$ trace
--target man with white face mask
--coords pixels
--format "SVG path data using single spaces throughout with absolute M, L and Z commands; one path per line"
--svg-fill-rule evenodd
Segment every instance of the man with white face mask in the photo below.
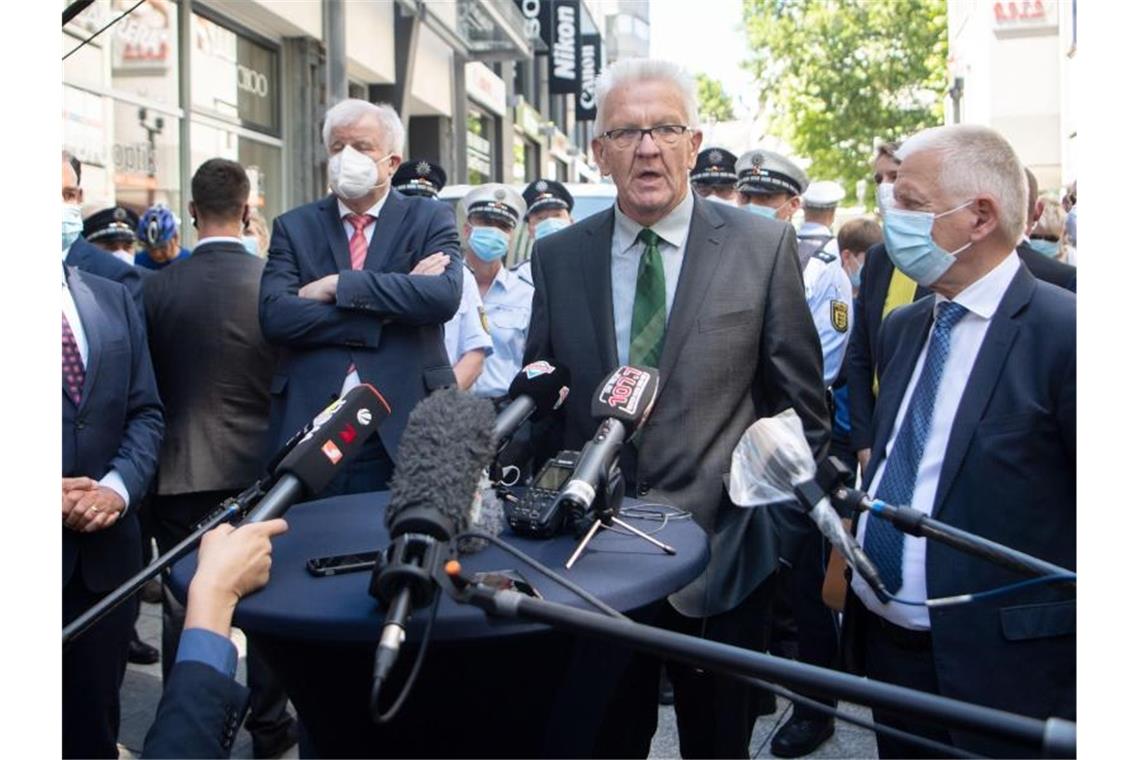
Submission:
M 389 402 L 393 412 L 354 463 L 331 484 L 325 495 L 380 490 L 387 484 L 397 447 L 411 409 L 432 390 L 456 384 L 445 348 L 442 327 L 459 307 L 462 280 L 459 241 L 453 212 L 444 204 L 391 192 L 391 177 L 400 164 L 405 129 L 392 107 L 349 98 L 333 106 L 326 115 L 322 137 L 329 154 L 329 184 L 333 194 L 280 215 L 274 222 L 267 263 L 260 284 L 260 325 L 267 340 L 286 348 L 270 387 L 272 397 L 267 452 L 275 451 L 334 398 L 361 382 L 373 384 Z
M 880 390 L 873 421 L 871 454 L 864 481 L 868 494 L 889 504 L 902 505 L 1068 569 L 1076 569 L 1076 307 L 1074 294 L 1035 278 L 1015 251 L 1026 225 L 1027 189 L 1023 169 L 1008 142 L 988 127 L 958 125 L 921 131 L 902 145 L 893 205 L 884 209 L 884 241 L 893 265 L 933 293 L 886 316 L 878 333 Z M 1005 569 L 932 541 L 905 536 L 884 520 L 862 516 L 857 536 L 893 598 L 882 604 L 859 576 L 853 579 L 845 616 L 869 677 L 1036 718 L 1075 718 L 1075 655 L 1076 603 L 1070 588 L 1038 585 L 992 602 L 927 608 L 924 602 L 1001 587 L 1015 580 Z M 875 721 L 987 756 L 1029 756 L 1040 748 L 986 739 L 876 708 Z M 925 756 L 911 745 L 878 735 L 879 758 Z

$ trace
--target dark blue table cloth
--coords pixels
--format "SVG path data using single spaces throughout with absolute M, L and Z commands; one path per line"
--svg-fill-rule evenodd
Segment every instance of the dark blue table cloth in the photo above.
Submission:
M 389 497 L 388 491 L 336 497 L 297 505 L 285 515 L 291 529 L 274 540 L 271 580 L 264 589 L 240 601 L 233 623 L 247 632 L 290 639 L 336 642 L 376 642 L 383 614 L 376 600 L 368 594 L 370 571 L 316 578 L 305 569 L 310 558 L 384 549 L 389 541 L 384 519 Z M 628 518 L 630 523 L 677 549 L 677 554 L 671 556 L 638 537 L 612 530 L 600 530 L 571 571 L 563 568 L 577 541 L 568 535 L 546 540 L 526 539 L 505 529 L 501 538 L 623 612 L 641 608 L 672 593 L 696 578 L 708 561 L 708 543 L 704 531 L 691 520 L 670 520 L 662 529 L 660 520 Z M 444 594 L 432 638 L 443 641 L 477 640 L 542 630 L 543 626 L 511 620 L 490 619 L 476 607 L 458 604 Z M 467 572 L 516 569 L 545 599 L 592 609 L 584 600 L 492 545 L 481 552 L 459 557 Z M 183 595 L 196 566 L 196 554 L 186 557 L 173 568 L 173 583 L 179 595 Z M 426 610 L 413 615 L 408 628 L 409 639 L 416 640 L 426 620 Z M 640 504 L 630 498 L 624 506 Z

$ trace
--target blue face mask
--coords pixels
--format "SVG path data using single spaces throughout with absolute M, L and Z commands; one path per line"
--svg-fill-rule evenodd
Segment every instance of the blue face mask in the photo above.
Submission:
M 848 273 L 849 278 L 854 289 L 858 289 L 861 284 L 861 274 L 863 270 L 864 264 L 861 262 L 856 270 Z
M 1043 239 L 1031 238 L 1028 243 L 1032 249 L 1050 258 L 1056 258 L 1059 254 L 1060 250 L 1059 241 L 1051 241 Z
M 244 235 L 241 239 L 243 245 L 248 253 L 254 256 L 260 256 L 259 252 L 258 237 L 250 235 Z
M 62 250 L 68 250 L 82 232 L 83 226 L 81 207 L 77 204 L 68 204 L 63 204 L 62 223 Z
M 534 239 L 538 240 L 548 235 L 568 227 L 570 223 L 564 219 L 551 217 L 543 220 L 535 226 Z
M 889 208 L 884 210 L 884 241 L 889 255 L 895 266 L 922 286 L 928 287 L 939 279 L 953 265 L 955 256 L 970 246 L 970 242 L 949 253 L 937 245 L 932 238 L 932 227 L 936 219 L 953 213 L 972 204 L 972 200 L 939 214 Z
M 748 211 L 762 217 L 770 219 L 776 219 L 777 209 L 772 207 L 753 204 L 750 204 L 745 207 Z
M 472 228 L 468 241 L 468 245 L 478 258 L 487 262 L 492 262 L 500 259 L 507 253 L 509 237 L 507 233 L 495 227 L 485 226 L 477 226 Z

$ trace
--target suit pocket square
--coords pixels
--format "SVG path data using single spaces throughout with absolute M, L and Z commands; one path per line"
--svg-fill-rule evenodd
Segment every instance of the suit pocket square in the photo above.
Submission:
M 719 314 L 703 318 L 698 321 L 698 331 L 702 333 L 746 325 L 758 320 L 753 311 L 749 309 Z

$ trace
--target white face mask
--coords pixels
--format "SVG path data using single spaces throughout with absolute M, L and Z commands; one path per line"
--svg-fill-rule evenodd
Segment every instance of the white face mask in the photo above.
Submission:
M 728 206 L 736 207 L 738 204 L 734 201 L 728 200 L 714 194 L 706 197 L 706 200 L 710 201 L 710 202 Z
M 331 156 L 329 162 L 330 185 L 334 193 L 346 200 L 354 200 L 362 198 L 381 186 L 378 182 L 378 171 L 377 162 L 349 145 L 342 150 Z M 388 154 L 381 160 L 387 160 L 392 154 Z

